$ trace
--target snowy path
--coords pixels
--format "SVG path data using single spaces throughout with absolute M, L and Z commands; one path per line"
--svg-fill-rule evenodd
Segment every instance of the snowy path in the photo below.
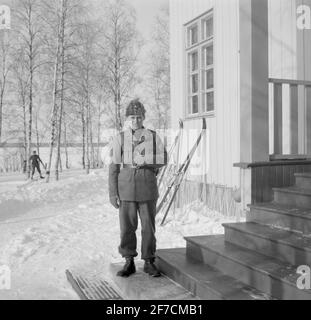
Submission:
M 0 194 L 0 265 L 9 265 L 12 271 L 12 288 L 8 291 L 0 290 L 0 299 L 78 299 L 65 278 L 65 270 L 72 267 L 84 268 L 88 265 L 96 265 L 96 268 L 108 271 L 109 263 L 121 261 L 117 250 L 119 239 L 119 230 L 118 213 L 109 205 L 107 190 L 107 173 L 103 170 L 87 176 L 77 174 L 57 183 L 53 182 L 48 185 L 42 182 L 30 184 L 19 187 L 15 190 Z M 221 223 L 232 220 L 224 218 L 217 214 L 202 215 L 202 207 L 196 211 L 192 210 L 178 217 L 178 222 L 172 221 L 165 226 L 157 229 L 158 248 L 180 247 L 185 245 L 183 235 L 215 234 L 223 232 Z M 138 243 L 140 243 L 140 231 L 138 230 Z

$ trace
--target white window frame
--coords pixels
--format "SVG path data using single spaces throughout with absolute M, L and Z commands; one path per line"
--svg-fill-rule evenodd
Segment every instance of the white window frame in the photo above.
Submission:
M 188 94 L 187 92 L 188 98 L 188 114 L 189 112 L 190 104 L 192 109 L 193 109 L 192 105 L 192 101 L 193 97 L 197 96 L 198 98 L 198 109 L 199 107 L 199 102 L 200 86 L 199 88 L 200 82 L 199 83 L 200 76 L 200 72 L 199 65 L 200 65 L 199 61 L 200 57 L 199 52 L 197 49 L 195 49 L 188 52 L 187 57 L 188 62 L 187 63 L 187 85 L 188 83 L 187 88 Z M 192 61 L 191 57 L 193 53 L 197 53 L 197 68 L 196 70 L 192 70 L 192 65 L 191 61 Z M 193 75 L 198 77 L 197 86 L 197 92 L 193 92 L 193 88 L 192 83 L 193 85 L 192 79 Z
M 211 10 L 184 25 L 185 31 L 185 74 L 186 78 L 185 89 L 185 118 L 188 118 L 204 116 L 214 116 L 215 112 L 215 58 L 214 27 L 214 18 L 213 11 Z M 191 76 L 196 73 L 191 71 L 190 54 L 196 51 L 198 52 L 198 93 L 196 94 L 192 93 L 191 80 Z M 204 48 L 208 47 L 213 46 L 213 64 L 206 66 L 203 65 L 203 58 Z M 209 111 L 203 110 L 203 96 L 208 93 L 213 93 L 213 109 Z M 208 70 L 213 70 L 213 87 L 208 89 L 204 88 L 203 87 L 203 78 Z M 204 27 L 204 21 L 212 19 L 213 32 L 211 36 L 205 39 L 204 38 L 205 32 Z M 192 45 L 191 44 L 191 29 L 196 25 L 198 29 L 198 42 Z M 192 98 L 194 95 L 198 95 L 198 112 L 193 114 Z M 204 106 L 205 109 L 208 106 Z

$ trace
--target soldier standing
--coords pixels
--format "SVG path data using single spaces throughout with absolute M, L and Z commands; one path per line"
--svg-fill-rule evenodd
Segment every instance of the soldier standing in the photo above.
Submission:
M 140 217 L 142 231 L 141 258 L 145 260 L 144 271 L 153 277 L 157 277 L 161 275 L 159 271 L 154 264 L 156 248 L 155 227 L 156 205 L 159 196 L 158 192 L 156 175 L 159 169 L 165 165 L 167 161 L 167 153 L 163 144 L 158 135 L 153 131 L 144 128 L 143 123 L 145 119 L 145 109 L 142 103 L 138 100 L 133 100 L 126 109 L 126 120 L 130 127 L 116 136 L 113 141 L 111 151 L 112 162 L 109 167 L 109 195 L 111 204 L 117 209 L 119 209 L 119 214 L 121 237 L 121 242 L 119 248 L 119 253 L 127 260 L 123 268 L 116 275 L 123 277 L 127 277 L 136 272 L 134 259 L 138 254 L 136 250 L 137 245 L 136 232 L 138 224 L 138 213 Z

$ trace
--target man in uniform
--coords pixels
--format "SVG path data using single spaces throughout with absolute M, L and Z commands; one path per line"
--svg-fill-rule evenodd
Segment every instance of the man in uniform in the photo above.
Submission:
M 34 173 L 36 168 L 39 174 L 40 174 L 40 178 L 43 179 L 40 168 L 40 161 L 43 166 L 44 166 L 43 162 L 42 161 L 39 156 L 39 155 L 36 154 L 36 151 L 33 151 L 33 155 L 30 158 L 30 163 L 32 167 L 32 171 L 31 180 L 33 180 Z
M 123 268 L 116 275 L 123 277 L 127 277 L 136 272 L 134 259 L 138 254 L 136 250 L 137 243 L 136 234 L 139 213 L 142 230 L 141 257 L 145 260 L 144 271 L 153 277 L 157 277 L 161 275 L 159 271 L 154 264 L 156 248 L 155 227 L 156 205 L 159 196 L 158 192 L 156 175 L 159 169 L 165 165 L 167 161 L 167 152 L 162 142 L 157 134 L 153 131 L 144 128 L 143 123 L 145 116 L 145 109 L 142 103 L 138 100 L 133 100 L 126 109 L 126 122 L 129 127 L 116 136 L 112 143 L 111 153 L 112 161 L 109 167 L 109 195 L 111 204 L 117 209 L 119 209 L 119 214 L 121 237 L 121 242 L 119 248 L 119 253 L 127 260 Z

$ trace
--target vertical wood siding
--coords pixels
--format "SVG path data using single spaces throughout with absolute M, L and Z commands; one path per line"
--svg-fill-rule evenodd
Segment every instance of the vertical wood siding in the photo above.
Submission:
M 297 30 L 297 35 L 298 67 L 298 77 L 300 80 L 304 80 L 311 81 L 311 30 L 310 30 L 304 29 L 306 30 Z M 306 5 L 310 7 L 311 7 L 311 0 L 296 0 L 296 6 L 302 5 Z
M 293 79 L 297 79 L 297 39 L 296 16 L 296 3 L 292 0 L 268 0 L 269 24 L 269 74 L 270 78 Z
M 271 165 L 264 164 L 262 165 L 258 164 L 258 165 L 251 168 L 252 172 L 252 204 L 258 203 L 269 202 L 274 200 L 273 188 L 295 186 L 295 173 L 302 173 L 311 171 L 311 165 L 309 160 L 304 162 L 296 163 L 292 164 L 288 162 L 282 163 L 271 163 Z
M 230 187 L 239 186 L 239 170 L 233 167 L 233 163 L 239 162 L 239 94 L 239 54 L 238 35 L 239 31 L 238 22 L 238 0 L 170 0 L 170 12 L 171 18 L 170 22 L 171 40 L 171 87 L 172 119 L 173 128 L 178 127 L 178 118 L 184 118 L 185 96 L 185 56 L 183 35 L 184 29 L 183 25 L 188 22 L 211 9 L 214 9 L 214 35 L 215 93 L 215 117 L 207 118 L 207 138 L 202 143 L 194 161 L 197 165 L 200 160 L 206 158 L 204 163 L 201 162 L 201 172 L 197 170 L 193 171 L 192 179 L 196 179 L 195 175 L 200 174 L 199 180 L 205 173 L 205 168 L 207 169 L 206 182 L 220 184 Z M 201 119 L 185 121 L 185 130 L 196 129 L 198 134 L 202 126 Z M 197 137 L 193 133 L 187 144 L 184 139 L 182 154 L 183 159 Z

